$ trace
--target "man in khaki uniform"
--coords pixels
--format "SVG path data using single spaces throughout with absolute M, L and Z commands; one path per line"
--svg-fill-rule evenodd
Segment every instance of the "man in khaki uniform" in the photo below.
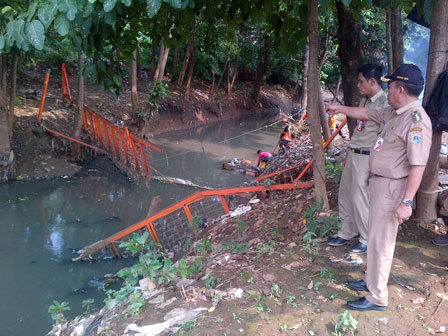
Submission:
M 347 244 L 351 239 L 359 234 L 359 242 L 348 250 L 352 253 L 362 254 L 367 251 L 369 205 L 368 183 L 369 173 L 369 157 L 370 151 L 376 140 L 382 124 L 369 120 L 359 120 L 350 141 L 350 145 L 340 183 L 338 197 L 338 201 L 339 213 L 342 220 L 342 228 L 335 236 L 328 239 L 328 245 L 333 246 L 341 246 Z M 380 108 L 388 106 L 387 97 L 381 87 L 381 81 L 382 69 L 380 65 L 368 64 L 359 68 L 358 73 L 358 83 L 357 85 L 359 92 L 363 97 L 359 106 L 369 108 Z
M 367 261 L 367 272 L 364 280 L 358 281 L 349 281 L 349 286 L 354 289 L 368 291 L 367 295 L 359 300 L 346 302 L 349 308 L 362 311 L 371 310 L 387 310 L 388 304 L 388 292 L 387 285 L 393 257 L 398 226 L 412 214 L 412 201 L 419 187 L 429 155 L 432 134 L 431 123 L 426 113 L 418 101 L 418 97 L 423 89 L 424 81 L 420 69 L 412 64 L 403 64 L 393 73 L 383 79 L 389 81 L 388 100 L 391 107 L 379 109 L 371 109 L 332 105 L 327 106 L 327 111 L 333 114 L 342 113 L 359 120 L 370 120 L 384 123 L 384 127 L 373 147 L 370 156 L 370 169 L 372 176 L 369 187 L 370 197 Z

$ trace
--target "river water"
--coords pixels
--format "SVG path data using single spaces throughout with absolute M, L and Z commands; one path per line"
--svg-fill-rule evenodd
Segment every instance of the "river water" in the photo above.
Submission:
M 112 234 L 144 218 L 148 210 L 152 197 L 159 195 L 162 199 L 162 208 L 172 204 L 197 191 L 189 187 L 153 182 L 149 184 L 133 182 L 115 170 L 106 158 L 98 158 L 74 177 L 62 177 L 57 179 L 28 182 L 14 182 L 0 185 L 0 336 L 44 335 L 51 329 L 52 321 L 47 311 L 53 300 L 69 302 L 71 310 L 65 314 L 70 318 L 83 313 L 82 300 L 93 298 L 97 307 L 102 307 L 104 296 L 104 274 L 114 273 L 134 260 L 117 260 L 113 259 L 76 263 L 71 262 L 78 249 Z M 152 165 L 164 175 L 190 180 L 197 184 L 218 188 L 238 186 L 250 178 L 238 172 L 221 170 L 221 163 L 236 157 L 249 159 L 256 164 L 258 149 L 272 151 L 281 129 L 279 124 L 253 133 L 243 134 L 271 122 L 267 120 L 246 121 L 228 121 L 183 131 L 172 132 L 157 136 L 152 142 L 162 148 L 165 152 L 153 156 Z

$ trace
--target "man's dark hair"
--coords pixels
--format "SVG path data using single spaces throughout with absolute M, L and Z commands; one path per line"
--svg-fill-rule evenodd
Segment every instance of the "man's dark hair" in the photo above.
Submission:
M 403 87 L 407 94 L 414 97 L 419 97 L 419 96 L 423 90 L 423 88 L 425 87 L 407 83 L 400 81 L 393 81 L 395 82 L 397 86 Z
M 261 152 L 261 150 L 259 150 L 258 149 L 257 154 L 260 154 Z
M 358 69 L 358 73 L 362 73 L 362 74 L 367 80 L 371 78 L 375 78 L 374 79 L 380 86 L 381 88 L 382 84 L 381 78 L 382 74 L 382 67 L 378 65 L 374 64 L 366 64 L 362 66 Z

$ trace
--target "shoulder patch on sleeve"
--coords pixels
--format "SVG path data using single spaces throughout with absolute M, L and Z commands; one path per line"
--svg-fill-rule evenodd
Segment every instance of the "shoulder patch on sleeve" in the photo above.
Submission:
M 418 113 L 417 109 L 415 112 L 414 110 L 412 117 L 413 117 L 413 121 L 416 122 L 420 121 L 422 120 L 422 116 L 421 115 L 419 111 Z
M 411 135 L 411 142 L 413 143 L 417 143 L 417 144 L 421 143 L 421 136 L 419 135 Z
M 422 130 L 422 128 L 416 127 L 412 128 L 411 127 L 410 132 L 416 131 L 415 132 L 423 131 Z

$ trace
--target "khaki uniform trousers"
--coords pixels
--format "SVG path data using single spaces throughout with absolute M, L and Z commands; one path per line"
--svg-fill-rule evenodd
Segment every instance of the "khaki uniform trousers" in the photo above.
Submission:
M 368 232 L 369 206 L 369 193 L 368 189 L 369 167 L 369 155 L 357 154 L 350 151 L 348 154 L 345 166 L 342 175 L 340 183 L 338 199 L 339 212 L 342 222 L 342 229 L 336 234 L 341 238 L 348 240 L 360 233 L 360 241 L 367 246 Z
M 399 222 L 394 213 L 396 209 L 399 205 L 403 196 L 408 178 L 396 179 L 391 179 L 383 177 L 373 176 L 370 182 L 370 208 L 368 238 L 367 261 L 367 270 L 365 279 L 369 292 L 366 296 L 367 300 L 377 305 L 388 306 L 388 290 L 387 285 L 392 264 Z

